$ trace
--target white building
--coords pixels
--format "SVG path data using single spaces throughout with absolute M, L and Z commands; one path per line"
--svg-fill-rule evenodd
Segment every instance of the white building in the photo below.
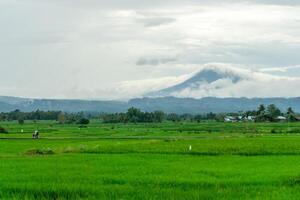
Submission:
M 284 120 L 286 120 L 286 117 L 282 116 L 279 116 L 275 119 L 283 121 Z
M 225 122 L 237 122 L 237 118 L 235 117 L 230 116 L 226 116 L 224 119 Z

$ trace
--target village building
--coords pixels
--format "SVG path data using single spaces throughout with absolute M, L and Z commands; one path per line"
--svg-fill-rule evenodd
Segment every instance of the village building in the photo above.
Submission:
M 279 116 L 275 118 L 280 121 L 284 121 L 288 119 L 287 118 L 283 116 Z

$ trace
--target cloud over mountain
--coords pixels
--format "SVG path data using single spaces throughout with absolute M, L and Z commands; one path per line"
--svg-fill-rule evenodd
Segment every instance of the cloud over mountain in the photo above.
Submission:
M 130 93 L 130 89 L 132 91 L 133 97 L 138 96 L 143 94 L 148 97 L 163 97 L 167 96 L 182 97 L 187 97 L 198 98 L 211 96 L 222 97 L 278 97 L 282 96 L 289 97 L 295 97 L 300 95 L 294 92 L 300 85 L 300 78 L 294 78 L 276 75 L 272 75 L 267 73 L 262 70 L 261 71 L 257 70 L 255 71 L 238 67 L 233 67 L 229 65 L 221 64 L 208 64 L 203 66 L 202 66 L 200 70 L 194 73 L 176 77 L 169 77 L 154 79 L 134 81 L 129 81 L 120 83 L 119 88 L 126 93 Z
M 300 0 L 294 0 L 165 0 L 109 0 L 45 0 L 41 1 L 25 0 L 0 0 L 0 7 L 0 45 L 0 67 L 2 75 L 0 82 L 0 95 L 51 98 L 119 99 L 127 99 L 147 94 L 171 95 L 183 97 L 222 96 L 300 96 L 299 89 L 300 65 Z M 220 64 L 207 66 L 206 63 L 232 63 L 240 66 L 234 68 Z M 226 68 L 228 72 L 221 72 Z

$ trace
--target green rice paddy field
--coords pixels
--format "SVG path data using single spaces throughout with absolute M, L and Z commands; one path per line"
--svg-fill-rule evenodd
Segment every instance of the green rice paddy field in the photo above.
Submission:
M 213 122 L 191 123 L 175 123 L 167 122 L 160 124 L 103 124 L 99 121 L 94 121 L 85 128 L 80 128 L 76 125 L 61 125 L 53 121 L 42 121 L 34 122 L 26 121 L 24 125 L 20 125 L 16 122 L 0 122 L 0 126 L 5 127 L 9 133 L 0 135 L 0 199 L 148 199 L 299 199 L 300 193 L 300 123 L 219 123 Z M 36 129 L 40 130 L 41 138 L 37 140 L 31 139 L 32 132 Z

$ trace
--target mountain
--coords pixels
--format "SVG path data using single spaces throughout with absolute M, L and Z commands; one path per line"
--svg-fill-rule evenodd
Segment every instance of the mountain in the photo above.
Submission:
M 14 110 L 14 106 L 8 103 L 2 102 L 0 102 L 0 112 L 8 112 Z
M 157 97 L 176 96 L 181 93 L 185 91 L 193 92 L 194 91 L 201 90 L 201 87 L 214 83 L 221 80 L 228 80 L 233 84 L 235 84 L 242 80 L 246 78 L 250 78 L 232 69 L 228 68 L 223 69 L 215 67 L 208 67 L 203 69 L 186 80 L 176 85 L 157 91 L 151 92 L 146 94 L 145 97 Z
M 18 109 L 22 111 L 33 111 L 38 109 L 47 111 L 48 110 L 53 110 L 69 112 L 78 112 L 82 111 L 91 112 L 109 112 L 107 113 L 123 112 L 132 107 L 136 107 L 146 111 L 150 111 L 161 110 L 168 113 L 175 113 L 184 114 L 182 113 L 201 114 L 211 112 L 219 113 L 222 112 L 234 112 L 252 110 L 256 109 L 261 104 L 269 105 L 270 104 L 275 104 L 284 112 L 288 107 L 292 107 L 296 112 L 300 113 L 300 97 L 294 98 L 222 98 L 208 97 L 199 99 L 187 98 L 166 97 L 152 98 L 141 98 L 133 99 L 127 102 L 115 101 L 99 101 L 77 100 L 61 100 L 41 99 L 37 99 L 9 97 L 0 97 L 0 112 L 6 112 Z

